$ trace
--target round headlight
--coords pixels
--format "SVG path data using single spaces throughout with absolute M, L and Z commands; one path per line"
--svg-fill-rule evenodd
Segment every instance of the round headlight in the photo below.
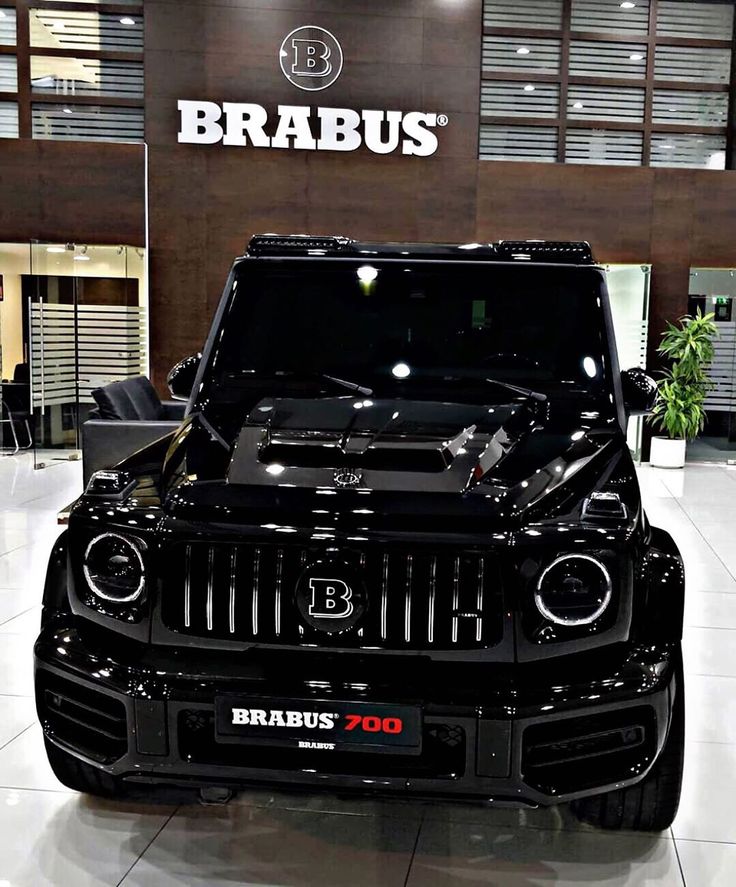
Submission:
M 570 554 L 558 558 L 544 570 L 537 584 L 535 600 L 538 611 L 548 620 L 558 625 L 577 626 L 590 624 L 601 616 L 611 600 L 612 586 L 609 572 L 600 561 L 588 555 Z
M 140 548 L 133 541 L 115 533 L 104 533 L 94 538 L 89 544 L 85 552 L 83 567 L 85 577 L 90 588 L 97 596 L 105 600 L 120 603 L 135 601 L 143 592 L 145 581 L 144 563 Z

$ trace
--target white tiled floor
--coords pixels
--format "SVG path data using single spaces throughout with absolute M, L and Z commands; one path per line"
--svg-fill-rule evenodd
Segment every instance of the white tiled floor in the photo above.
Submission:
M 249 791 L 225 808 L 116 804 L 80 797 L 58 784 L 46 763 L 32 700 L 31 647 L 37 629 L 41 589 L 48 552 L 58 532 L 54 514 L 80 490 L 80 465 L 72 463 L 34 472 L 27 456 L 0 459 L 0 887 L 55 885 L 86 887 L 196 885 L 368 885 L 422 887 L 477 884 L 492 887 L 545 885 L 666 885 L 670 887 L 732 887 L 736 882 L 736 470 L 718 467 L 688 467 L 684 472 L 640 471 L 643 493 L 651 521 L 670 530 L 684 553 L 688 578 L 685 643 L 688 702 L 686 772 L 681 811 L 671 832 L 663 835 L 604 834 L 579 824 L 565 808 L 527 811 L 380 802 Z

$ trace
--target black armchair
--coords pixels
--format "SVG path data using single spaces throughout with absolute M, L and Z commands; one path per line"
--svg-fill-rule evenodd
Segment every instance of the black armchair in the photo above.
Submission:
M 183 418 L 187 403 L 175 401 L 161 401 L 150 381 L 143 375 L 111 384 L 91 391 L 97 406 L 82 427 L 82 447 L 84 480 L 85 484 L 94 471 L 114 466 L 130 455 L 178 428 Z
M 28 449 L 34 444 L 30 425 L 32 417 L 30 398 L 30 383 L 20 381 L 2 382 L 2 407 L 0 413 L 0 426 L 8 425 L 12 438 L 14 446 L 8 455 L 15 455 L 21 449 Z M 18 435 L 19 427 L 27 442 L 21 446 Z

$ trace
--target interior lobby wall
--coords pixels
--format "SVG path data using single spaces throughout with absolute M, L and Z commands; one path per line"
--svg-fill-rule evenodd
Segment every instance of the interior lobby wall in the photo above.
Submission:
M 447 241 L 453 242 L 507 238 L 588 239 L 603 263 L 652 263 L 651 360 L 664 322 L 686 311 L 690 265 L 736 265 L 736 245 L 730 235 L 736 198 L 736 172 L 478 161 L 478 142 L 482 13 L 480 0 L 420 0 L 298 3 L 281 0 L 204 0 L 197 2 L 150 0 L 146 4 L 146 134 L 149 147 L 152 342 L 154 377 L 160 388 L 172 363 L 200 348 L 232 260 L 243 251 L 251 233 L 336 233 L 360 238 Z M 437 132 L 440 146 L 433 156 L 374 155 L 364 148 L 339 152 L 178 143 L 178 99 L 259 103 L 273 116 L 281 104 L 361 109 L 414 110 L 448 114 L 449 124 Z M 345 61 L 341 77 L 326 90 L 309 93 L 294 87 L 280 70 L 278 52 L 285 35 L 306 23 L 328 28 L 342 44 Z

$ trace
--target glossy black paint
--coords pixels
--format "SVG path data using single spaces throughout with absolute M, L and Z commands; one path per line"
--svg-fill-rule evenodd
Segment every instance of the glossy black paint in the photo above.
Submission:
M 666 737 L 680 656 L 684 586 L 683 563 L 669 535 L 648 525 L 623 427 L 625 413 L 644 408 L 648 388 L 639 374 L 619 375 L 604 284 L 600 304 L 607 334 L 608 403 L 595 408 L 587 401 L 499 389 L 487 404 L 445 399 L 369 398 L 358 392 L 337 392 L 332 384 L 304 396 L 260 398 L 249 405 L 214 406 L 199 396 L 226 315 L 232 275 L 199 365 L 187 416 L 179 430 L 135 455 L 119 466 L 135 483 L 126 499 L 81 496 L 52 555 L 44 596 L 44 625 L 36 646 L 38 711 L 48 738 L 81 758 L 127 780 L 198 785 L 267 783 L 478 798 L 505 803 L 553 803 L 635 782 L 650 769 Z M 499 604 L 499 631 L 476 643 L 416 643 L 417 609 L 427 607 L 426 590 L 410 601 L 406 643 L 360 644 L 359 624 L 316 641 L 307 622 L 302 641 L 239 639 L 235 632 L 194 634 L 172 628 L 164 604 L 176 572 L 175 551 L 197 543 L 213 551 L 300 549 L 308 564 L 343 560 L 353 568 L 385 553 L 400 553 L 409 566 L 424 557 L 487 558 Z M 413 763 L 387 755 L 342 759 L 323 752 L 253 752 L 245 745 L 239 759 L 215 739 L 211 720 L 216 698 L 222 693 L 420 705 L 424 714 L 426 751 Z M 631 713 L 647 741 L 621 753 L 621 771 L 559 776 L 531 775 L 531 739 L 549 728 L 577 730 L 582 716 L 601 723 Z M 610 606 L 589 626 L 548 623 L 534 603 L 534 590 L 545 567 L 563 552 L 597 556 L 610 572 L 613 589 Z M 103 531 L 122 533 L 139 543 L 146 565 L 146 592 L 134 603 L 117 604 L 94 597 L 81 572 L 84 552 L 92 537 Z M 53 712 L 47 684 L 58 681 L 119 700 L 127 715 L 127 750 L 108 757 L 91 754 L 84 725 L 76 732 Z M 468 253 L 451 247 L 357 244 L 348 248 L 410 261 L 466 261 Z M 616 496 L 621 508 L 610 513 L 585 507 L 595 492 Z M 233 606 L 255 606 L 255 590 L 245 585 L 234 590 Z M 296 608 L 296 588 L 279 586 L 279 607 Z M 309 252 L 291 256 L 296 274 L 309 273 Z M 501 262 L 500 252 L 480 249 L 474 261 Z M 273 586 L 256 603 L 272 612 Z M 196 363 L 181 369 L 182 393 Z

